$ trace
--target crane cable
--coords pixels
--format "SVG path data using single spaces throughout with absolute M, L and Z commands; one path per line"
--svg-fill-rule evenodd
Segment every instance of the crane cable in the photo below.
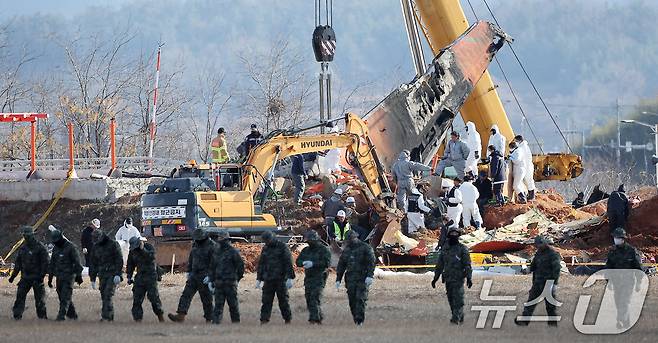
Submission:
M 560 135 L 568 148 L 570 153 L 573 153 L 573 150 L 550 110 L 549 109 L 543 98 L 535 85 L 513 47 L 512 44 L 509 44 L 510 49 L 519 65 L 532 87 L 549 116 L 556 127 Z M 483 0 L 484 3 L 492 17 L 495 23 L 500 27 L 500 25 L 498 21 L 488 3 L 487 0 Z M 469 0 L 469 5 L 471 1 Z
M 526 114 L 507 76 L 497 56 L 494 56 L 494 59 L 503 76 L 516 104 L 517 105 L 524 120 L 528 123 L 528 127 L 533 137 L 536 142 L 541 154 L 544 154 L 544 152 L 537 135 L 534 130 L 532 125 L 530 123 L 529 119 Z M 478 16 L 470 0 L 468 0 L 469 7 L 470 7 L 475 19 L 479 21 Z

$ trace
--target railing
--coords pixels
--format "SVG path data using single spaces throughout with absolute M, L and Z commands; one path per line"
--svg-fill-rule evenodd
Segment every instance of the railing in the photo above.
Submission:
M 116 167 L 124 172 L 139 173 L 147 173 L 164 175 L 168 175 L 172 169 L 184 163 L 180 160 L 164 158 L 151 158 L 139 156 L 137 157 L 116 157 Z M 113 169 L 110 157 L 105 158 L 78 158 L 74 159 L 74 168 L 78 173 L 83 172 L 99 173 L 104 174 Z M 31 160 L 0 160 L 0 172 L 6 179 L 8 175 L 16 174 L 17 179 L 31 170 Z M 70 159 L 41 159 L 36 161 L 37 169 L 41 172 L 51 172 L 66 171 L 70 170 Z

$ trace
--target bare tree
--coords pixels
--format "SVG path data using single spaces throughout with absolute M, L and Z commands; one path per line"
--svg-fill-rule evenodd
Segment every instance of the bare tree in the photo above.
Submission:
M 155 79 L 155 51 L 150 54 L 139 58 L 135 72 L 135 77 L 132 81 L 128 98 L 130 106 L 128 110 L 129 117 L 123 123 L 122 131 L 126 133 L 120 140 L 120 150 L 125 151 L 132 148 L 135 154 L 146 155 L 149 149 L 150 125 L 153 108 L 154 83 Z M 173 143 L 181 138 L 186 129 L 179 127 L 178 122 L 183 118 L 183 114 L 192 103 L 193 98 L 182 84 L 184 72 L 184 66 L 180 63 L 176 64 L 163 66 L 160 78 L 156 110 L 156 122 L 157 130 L 155 147 L 158 147 L 164 137 L 169 136 L 167 145 L 163 143 L 162 149 L 169 150 L 171 144 L 180 147 L 180 143 Z
M 68 89 L 64 90 L 59 102 L 60 119 L 64 122 L 72 122 L 77 131 L 76 138 L 78 149 L 78 153 L 84 157 L 101 157 L 106 155 L 108 147 L 109 123 L 110 119 L 125 112 L 127 105 L 123 100 L 128 89 L 135 76 L 134 69 L 135 63 L 123 55 L 128 45 L 135 37 L 128 28 L 113 35 L 111 39 L 105 39 L 98 34 L 80 37 L 65 41 L 56 37 L 56 41 L 61 46 L 65 53 L 69 67 L 70 74 L 65 76 L 65 80 L 72 86 Z
M 223 93 L 223 86 L 225 78 L 224 74 L 216 72 L 214 68 L 207 68 L 198 78 L 198 102 L 203 111 L 201 115 L 193 114 L 190 117 L 192 125 L 190 127 L 190 133 L 193 138 L 198 156 L 205 162 L 209 161 L 210 153 L 210 145 L 217 127 L 218 122 L 232 96 L 228 94 Z
M 253 54 L 248 57 L 243 54 L 239 57 L 245 68 L 249 83 L 245 90 L 244 96 L 245 108 L 248 114 L 261 124 L 267 131 L 298 126 L 310 118 L 307 108 L 307 101 L 311 93 L 311 88 L 314 83 L 302 66 L 304 60 L 300 53 L 295 52 L 291 49 L 288 40 L 277 40 L 267 53 Z

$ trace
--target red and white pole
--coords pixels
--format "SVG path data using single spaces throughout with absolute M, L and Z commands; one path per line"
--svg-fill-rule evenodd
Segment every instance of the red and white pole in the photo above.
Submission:
M 158 48 L 157 56 L 156 69 L 155 83 L 154 87 L 153 108 L 151 115 L 150 130 L 150 134 L 149 151 L 148 155 L 149 159 L 149 165 L 153 164 L 152 163 L 154 142 L 156 133 L 156 124 L 157 102 L 158 88 L 159 78 L 160 66 L 161 44 Z

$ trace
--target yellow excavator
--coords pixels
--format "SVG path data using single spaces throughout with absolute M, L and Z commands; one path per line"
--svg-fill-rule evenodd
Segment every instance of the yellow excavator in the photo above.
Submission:
M 278 162 L 289 156 L 335 149 L 346 149 L 348 161 L 363 181 L 363 187 L 359 187 L 372 208 L 382 216 L 395 211 L 390 205 L 392 194 L 375 149 L 369 137 L 366 123 L 355 114 L 345 114 L 345 128 L 344 132 L 309 135 L 301 135 L 300 131 L 290 132 L 283 131 L 272 134 L 252 150 L 244 164 L 189 164 L 181 168 L 174 177 L 166 179 L 161 185 L 152 186 L 141 198 L 143 234 L 157 245 L 158 261 L 161 265 L 185 264 L 190 246 L 190 233 L 197 228 L 203 228 L 212 235 L 220 230 L 227 230 L 231 236 L 249 238 L 265 231 L 280 233 L 282 229 L 273 215 L 262 211 L 266 196 L 258 196 L 270 190 L 271 177 Z

